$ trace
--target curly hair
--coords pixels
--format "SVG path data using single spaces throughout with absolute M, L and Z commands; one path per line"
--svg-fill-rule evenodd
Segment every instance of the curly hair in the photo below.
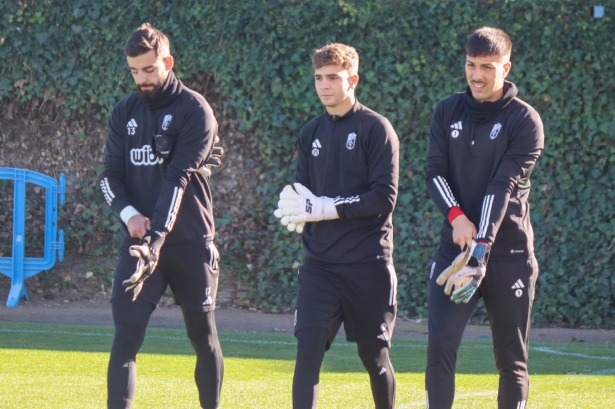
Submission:
M 312 57 L 312 66 L 316 69 L 329 65 L 340 65 L 347 70 L 354 74 L 358 73 L 359 61 L 359 56 L 356 50 L 351 46 L 339 43 L 331 43 L 317 50 Z

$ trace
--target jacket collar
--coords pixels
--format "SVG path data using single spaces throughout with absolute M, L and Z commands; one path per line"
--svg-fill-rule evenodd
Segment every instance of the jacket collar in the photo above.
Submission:
M 514 83 L 505 80 L 504 85 L 504 94 L 498 101 L 490 102 L 480 102 L 475 100 L 471 92 L 470 87 L 467 87 L 465 97 L 465 107 L 470 116 L 475 122 L 480 123 L 488 122 L 493 119 L 516 97 L 518 90 Z
M 156 110 L 166 106 L 174 102 L 181 92 L 183 88 L 183 84 L 175 75 L 173 71 L 170 71 L 168 77 L 160 90 L 153 98 L 148 100 L 142 99 L 149 110 Z

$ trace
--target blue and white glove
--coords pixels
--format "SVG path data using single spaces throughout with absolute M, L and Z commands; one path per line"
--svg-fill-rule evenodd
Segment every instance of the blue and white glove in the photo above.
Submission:
M 142 289 L 144 281 L 153 274 L 157 265 L 161 248 L 165 238 L 165 234 L 148 230 L 142 240 L 140 245 L 136 245 L 130 246 L 129 253 L 134 257 L 139 259 L 134 273 L 129 279 L 122 282 L 126 292 L 133 290 L 133 297 L 132 301 L 136 300 Z
M 451 265 L 438 278 L 436 281 L 441 286 L 446 279 L 445 294 L 450 295 L 452 290 L 451 300 L 457 304 L 469 302 L 485 276 L 488 256 L 490 249 L 490 245 L 483 243 L 477 243 L 473 241 L 471 247 L 460 254 Z

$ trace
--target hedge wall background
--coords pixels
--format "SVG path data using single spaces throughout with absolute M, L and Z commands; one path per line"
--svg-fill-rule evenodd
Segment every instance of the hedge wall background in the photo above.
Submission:
M 520 97 L 536 107 L 545 123 L 546 146 L 533 175 L 533 190 L 530 198 L 538 258 L 541 269 L 534 310 L 535 322 L 605 327 L 615 327 L 615 189 L 615 137 L 615 78 L 613 74 L 614 1 L 603 1 L 607 15 L 600 20 L 589 17 L 590 2 L 538 0 L 484 1 L 348 1 L 340 0 L 282 1 L 278 0 L 228 1 L 137 0 L 130 3 L 107 0 L 72 1 L 27 0 L 0 2 L 0 57 L 2 62 L 0 97 L 3 121 L 33 120 L 35 112 L 71 127 L 77 145 L 62 140 L 62 135 L 41 135 L 46 142 L 58 145 L 58 156 L 43 166 L 44 158 L 36 157 L 37 144 L 31 146 L 30 167 L 52 175 L 65 171 L 83 209 L 63 215 L 62 224 L 69 238 L 69 251 L 79 248 L 113 257 L 111 237 L 118 228 L 96 187 L 105 136 L 87 130 L 103 128 L 112 106 L 134 88 L 121 48 L 130 32 L 143 22 L 150 22 L 170 36 L 177 74 L 188 84 L 221 102 L 215 106 L 220 120 L 230 123 L 225 146 L 254 146 L 248 157 L 240 156 L 238 163 L 250 169 L 256 183 L 245 186 L 241 201 L 220 204 L 217 217 L 225 270 L 250 288 L 248 296 L 253 305 L 274 312 L 292 307 L 296 288 L 295 274 L 301 254 L 299 237 L 280 227 L 272 215 L 280 188 L 293 179 L 295 139 L 302 125 L 322 110 L 313 88 L 310 57 L 314 49 L 333 41 L 355 45 L 361 58 L 358 100 L 389 118 L 402 142 L 400 189 L 394 220 L 401 315 L 426 316 L 426 291 L 430 258 L 437 246 L 437 232 L 442 218 L 424 192 L 424 169 L 430 117 L 436 102 L 452 93 L 464 90 L 464 43 L 473 29 L 489 24 L 506 30 L 514 42 L 511 79 L 519 87 Z M 17 136 L 13 131 L 0 138 L 0 166 L 16 166 L 21 155 L 7 148 Z M 79 174 L 69 163 L 89 151 L 92 163 Z M 95 251 L 86 245 L 96 241 Z

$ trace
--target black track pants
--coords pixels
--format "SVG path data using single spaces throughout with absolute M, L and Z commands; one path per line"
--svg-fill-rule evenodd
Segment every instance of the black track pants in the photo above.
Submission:
M 108 396 L 108 409 L 126 409 L 131 408 L 134 401 L 136 389 L 136 356 L 143 342 L 149 319 L 155 307 L 149 302 L 138 298 L 134 303 L 128 298 L 119 298 L 112 301 L 112 310 L 115 327 L 115 333 L 109 361 L 107 378 Z
M 306 327 L 296 332 L 298 343 L 297 356 L 293 382 L 293 409 L 313 409 L 317 407 L 319 376 L 322 362 L 327 349 L 330 336 L 328 329 L 316 327 Z M 370 377 L 370 383 L 376 409 L 394 409 L 396 382 L 394 370 L 389 358 L 388 347 L 375 344 L 358 344 L 358 353 Z
M 155 306 L 148 302 L 139 298 L 133 302 L 128 297 L 121 297 L 112 300 L 112 308 L 115 325 L 115 334 L 108 367 L 108 409 L 130 409 L 134 401 L 136 389 L 136 356 L 143 342 L 148 322 Z M 197 357 L 195 372 L 195 379 L 199 393 L 200 406 L 205 409 L 217 409 L 219 404 L 223 373 L 223 359 L 215 325 L 214 311 L 184 311 L 183 312 L 188 335 L 196 353 Z
M 538 270 L 535 258 L 527 260 L 490 260 L 485 278 L 468 304 L 454 304 L 443 291 L 443 287 L 436 284 L 436 278 L 451 263 L 454 256 L 444 256 L 438 253 L 434 259 L 429 287 L 429 335 L 427 356 L 426 383 L 428 409 L 450 409 L 453 403 L 455 388 L 455 369 L 457 354 L 465 327 L 481 296 L 484 300 L 492 332 L 495 359 L 499 374 L 498 409 L 514 409 L 525 408 L 528 396 L 529 384 L 527 369 L 530 316 Z
M 370 377 L 370 383 L 376 409 L 394 409 L 396 387 L 396 380 L 394 370 L 389 358 L 388 348 L 383 346 L 358 344 L 358 353 Z
M 214 314 L 214 310 L 208 312 L 198 311 L 183 311 L 188 336 L 197 356 L 197 360 L 195 370 L 195 379 L 199 394 L 199 400 L 203 409 L 217 409 L 219 404 L 223 378 L 224 368 L 222 353 L 218 338 Z
M 293 381 L 293 409 L 315 409 L 318 396 L 319 376 L 321 365 L 326 351 L 328 347 L 329 330 L 325 328 L 313 327 L 307 327 L 297 331 L 296 335 L 298 342 L 296 362 Z

